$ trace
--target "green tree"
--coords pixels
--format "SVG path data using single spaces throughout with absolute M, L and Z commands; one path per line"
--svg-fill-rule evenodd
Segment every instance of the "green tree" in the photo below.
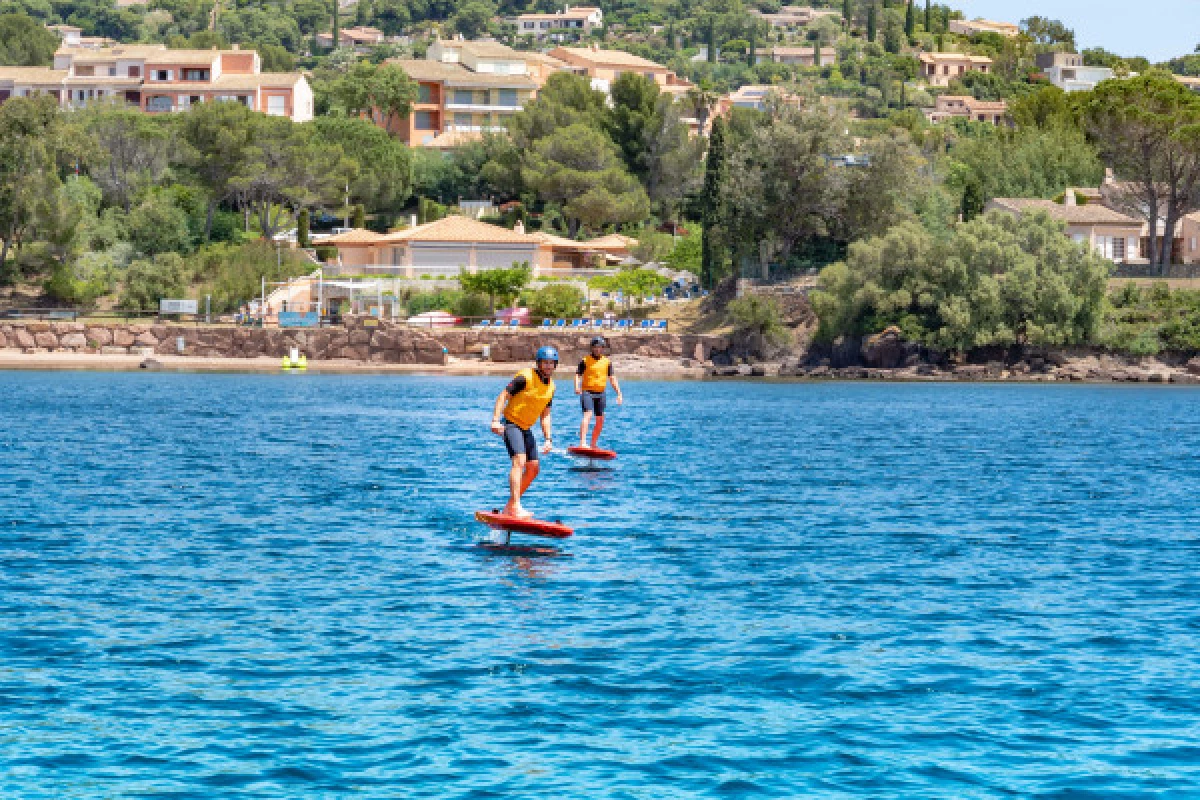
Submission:
M 980 138 L 962 137 L 954 146 L 944 167 L 947 185 L 960 195 L 969 182 L 976 182 L 981 190 L 984 202 L 997 197 L 1052 197 L 1068 186 L 1097 185 L 1104 175 L 1103 166 L 1094 148 L 1079 130 L 1060 126 L 1047 129 L 1024 128 L 1012 133 L 988 127 Z
M 255 124 L 259 115 L 238 103 L 201 103 L 178 117 L 178 132 L 179 162 L 208 193 L 204 239 L 211 239 L 214 214 L 218 205 L 228 199 L 233 191 L 232 181 L 245 169 L 253 143 Z
M 560 204 L 569 224 L 569 233 L 573 238 L 581 224 L 591 228 L 642 221 L 649 213 L 649 199 L 637 180 L 624 169 L 613 144 L 603 132 L 579 123 L 559 130 L 536 142 L 522 165 L 523 182 L 535 191 L 543 201 Z
M 60 184 L 57 168 L 59 160 L 64 158 L 69 148 L 67 129 L 54 97 L 40 96 L 31 98 L 18 97 L 10 99 L 0 106 L 0 268 L 4 265 L 10 253 L 21 246 L 26 235 L 36 224 L 44 200 L 54 194 Z
M 915 0 L 908 0 L 906 7 L 905 20 L 905 35 L 911 39 L 915 36 Z
M 126 223 L 131 243 L 140 255 L 151 257 L 170 252 L 185 254 L 191 249 L 191 238 L 187 215 L 162 192 L 150 194 L 129 213 Z
M 361 204 L 357 204 L 353 207 L 351 219 L 351 227 L 358 229 L 362 229 L 365 228 L 365 207 Z
M 392 64 L 375 65 L 367 61 L 359 61 L 352 65 L 349 70 L 334 83 L 331 93 L 332 100 L 337 109 L 349 116 L 359 116 L 379 112 L 383 124 L 408 116 L 417 94 L 417 85 L 399 66 Z
M 1036 43 L 1046 45 L 1063 44 L 1073 50 L 1075 46 L 1075 34 L 1060 21 L 1038 16 L 1032 16 L 1021 21 L 1020 26 L 1023 32 Z
M 145 310 L 158 309 L 160 300 L 166 298 L 180 298 L 185 296 L 189 285 L 190 275 L 182 257 L 176 253 L 162 253 L 149 260 L 145 259 L 132 261 L 126 271 L 119 302 L 121 308 L 133 310 Z
M 528 264 L 514 264 L 511 268 L 482 270 L 475 272 L 461 271 L 458 280 L 464 292 L 486 295 L 489 299 L 491 309 L 494 314 L 498 300 L 505 303 L 514 299 L 529 282 L 533 273 Z
M 1102 156 L 1124 183 L 1118 187 L 1119 201 L 1129 212 L 1145 219 L 1150 231 L 1159 230 L 1160 220 L 1166 232 L 1173 232 L 1183 216 L 1200 207 L 1200 98 L 1165 72 L 1153 70 L 1133 78 L 1104 81 L 1093 90 L 1084 107 L 1088 129 Z M 1150 261 L 1165 272 L 1171 261 L 1171 247 L 1159 243 L 1157 236 L 1150 236 Z
M 877 19 L 878 12 L 875 0 L 868 0 L 867 23 L 867 38 L 869 42 L 876 42 L 878 24 Z
M 985 206 L 983 191 L 978 180 L 969 180 L 963 188 L 960 213 L 963 221 L 968 222 L 982 214 Z
M 576 317 L 583 313 L 584 305 L 584 297 L 576 286 L 563 284 L 552 284 L 528 294 L 526 299 L 526 303 L 533 317 L 548 318 L 567 318 Z
M 310 213 L 308 208 L 301 209 L 297 217 L 297 243 L 300 248 L 307 249 L 311 247 L 310 224 Z
M 263 237 L 272 238 L 282 227 L 287 210 L 334 202 L 353 177 L 355 166 L 338 147 L 322 141 L 314 128 L 294 124 L 288 118 L 257 115 L 249 121 L 250 141 L 238 170 L 229 177 L 228 186 L 237 196 L 242 206 L 249 209 L 257 219 Z
M 495 9 L 493 5 L 485 0 L 470 0 L 460 6 L 451 18 L 450 22 L 454 30 L 468 40 L 479 38 L 487 33 L 491 25 L 492 18 L 495 14 Z
M 749 295 L 730 301 L 725 312 L 734 329 L 735 335 L 749 340 L 753 349 L 761 353 L 767 353 L 771 349 L 784 345 L 790 338 L 790 332 L 783 322 L 779 303 L 775 298 Z
M 1065 226 L 1040 213 L 1021 217 L 995 212 L 962 225 L 947 239 L 938 239 L 915 223 L 902 223 L 883 236 L 852 243 L 846 260 L 822 270 L 819 289 L 810 296 L 819 319 L 818 338 L 829 342 L 840 335 L 859 336 L 897 325 L 908 339 L 940 348 L 962 352 L 989 345 L 1069 345 L 1090 342 L 1096 334 L 1102 313 L 1110 263 L 1065 236 Z
M 932 33 L 933 31 L 931 0 L 925 0 L 924 27 L 926 33 Z
M 659 89 L 653 80 L 636 72 L 624 72 L 612 83 L 610 93 L 612 105 L 607 117 L 609 134 L 618 147 L 629 171 L 643 180 L 648 170 L 647 153 L 652 131 L 657 123 Z
M 48 66 L 52 64 L 54 54 L 59 44 L 58 37 L 33 18 L 23 13 L 0 13 L 0 64 L 11 66 Z
M 726 227 L 727 215 L 724 201 L 728 167 L 725 145 L 725 122 L 719 117 L 713 122 L 705 164 L 704 182 L 699 201 L 699 212 L 703 228 L 701 276 L 702 285 L 710 289 L 726 269 L 727 259 L 726 250 L 727 234 Z
M 168 159 L 170 140 L 167 128 L 161 120 L 120 104 L 100 104 L 91 105 L 79 114 L 83 127 L 95 140 L 98 146 L 87 166 L 88 174 L 103 190 L 107 200 L 129 212 L 135 197 L 164 178 L 169 165 Z
M 318 117 L 309 124 L 315 128 L 317 138 L 326 146 L 341 149 L 357 168 L 349 185 L 350 200 L 365 204 L 370 211 L 400 211 L 411 196 L 414 176 L 413 151 L 378 126 L 361 118 L 324 116 Z M 433 152 L 442 162 L 448 161 L 441 153 Z

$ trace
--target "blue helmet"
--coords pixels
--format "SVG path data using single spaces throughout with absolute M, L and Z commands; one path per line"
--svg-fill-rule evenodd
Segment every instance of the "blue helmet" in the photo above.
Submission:
M 557 349 L 551 346 L 543 346 L 536 351 L 536 360 L 539 361 L 548 360 L 556 362 L 556 363 L 560 361 Z

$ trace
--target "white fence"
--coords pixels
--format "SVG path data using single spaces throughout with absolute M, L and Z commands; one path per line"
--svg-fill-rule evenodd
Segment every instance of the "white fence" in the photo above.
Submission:
M 326 277 L 345 276 L 371 276 L 388 277 L 396 279 L 418 279 L 427 284 L 431 281 L 456 281 L 463 267 L 384 265 L 355 266 L 329 264 L 324 266 Z M 542 269 L 537 271 L 535 279 L 573 279 L 584 281 L 597 277 L 615 274 L 616 270 L 600 269 Z

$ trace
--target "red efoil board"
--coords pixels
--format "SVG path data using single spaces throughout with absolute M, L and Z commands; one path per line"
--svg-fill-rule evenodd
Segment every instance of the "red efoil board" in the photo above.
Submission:
M 598 460 L 614 460 L 618 455 L 615 451 L 599 448 L 573 446 L 567 448 L 567 453 L 571 455 Z
M 474 518 L 494 529 L 518 533 L 554 538 L 566 538 L 574 534 L 573 529 L 560 523 L 515 517 L 493 512 L 477 511 Z

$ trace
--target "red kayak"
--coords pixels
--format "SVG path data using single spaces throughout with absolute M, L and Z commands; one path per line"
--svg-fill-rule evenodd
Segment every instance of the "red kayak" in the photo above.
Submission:
M 554 522 L 518 517 L 502 514 L 497 512 L 477 511 L 474 518 L 496 530 L 500 530 L 510 533 L 519 533 L 554 538 L 566 538 L 573 535 L 573 529 L 559 522 Z
M 566 452 L 570 455 L 596 460 L 611 460 L 616 459 L 617 455 L 616 451 L 600 448 L 572 446 L 567 448 Z

